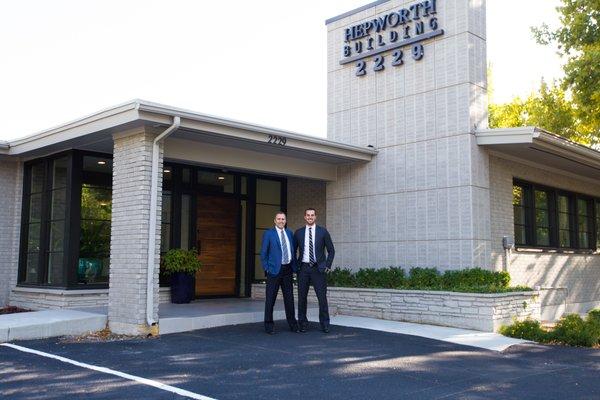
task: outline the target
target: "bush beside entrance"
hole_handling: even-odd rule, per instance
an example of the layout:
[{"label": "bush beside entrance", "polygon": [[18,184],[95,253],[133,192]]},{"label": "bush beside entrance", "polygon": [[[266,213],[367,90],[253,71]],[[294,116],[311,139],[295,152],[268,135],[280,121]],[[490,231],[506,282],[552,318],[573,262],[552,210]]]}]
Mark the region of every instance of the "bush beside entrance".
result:
[{"label": "bush beside entrance", "polygon": [[510,277],[507,272],[497,272],[476,268],[460,270],[451,270],[441,273],[435,268],[411,268],[407,275],[404,269],[395,267],[377,269],[366,268],[353,272],[349,269],[336,268],[328,274],[328,285],[337,287],[380,288],[384,289],[421,290],[446,291],[472,293],[500,293],[520,291],[529,291],[533,289],[521,286],[509,287]]},{"label": "bush beside entrance", "polygon": [[562,344],[572,346],[595,347],[600,346],[600,308],[589,312],[585,318],[575,314],[570,314],[562,317],[553,329],[546,330],[541,326],[540,322],[529,319],[501,327],[500,333],[506,336],[544,343]]}]

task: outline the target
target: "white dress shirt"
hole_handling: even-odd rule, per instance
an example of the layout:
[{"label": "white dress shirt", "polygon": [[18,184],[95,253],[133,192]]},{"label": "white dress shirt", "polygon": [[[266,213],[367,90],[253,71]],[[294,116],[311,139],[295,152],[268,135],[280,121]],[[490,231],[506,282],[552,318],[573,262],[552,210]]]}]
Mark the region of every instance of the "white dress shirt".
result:
[{"label": "white dress shirt", "polygon": [[[286,229],[281,229],[277,227],[276,228],[277,232],[280,243],[282,254],[282,265],[290,264],[291,260],[291,254],[292,256],[290,245],[290,241],[285,230]],[[284,252],[283,243],[282,244],[281,239],[282,231],[285,236],[286,247],[287,247],[288,260],[284,260],[283,257]]]},{"label": "white dress shirt", "polygon": [[305,226],[305,230],[304,249],[302,261],[304,263],[310,263],[309,252],[309,227],[312,228],[313,253],[316,263],[316,248],[315,244],[316,234],[316,224],[315,224],[311,226],[307,225]]}]

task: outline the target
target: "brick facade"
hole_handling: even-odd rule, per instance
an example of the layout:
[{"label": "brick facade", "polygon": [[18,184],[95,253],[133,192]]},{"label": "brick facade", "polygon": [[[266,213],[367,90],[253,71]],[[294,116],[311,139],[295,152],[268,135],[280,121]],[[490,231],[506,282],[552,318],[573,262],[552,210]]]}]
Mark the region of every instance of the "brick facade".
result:
[{"label": "brick facade", "polygon": [[[148,131],[125,135],[114,134],[113,175],[110,270],[109,293],[109,328],[116,333],[134,334],[147,333],[152,329],[146,325],[146,302],[149,212],[150,206],[152,145],[155,134]],[[159,187],[155,252],[154,285],[154,320],[158,321],[159,286],[158,282],[160,242],[161,206],[162,164],[162,149],[158,171]]]},{"label": "brick facade", "polygon": [[366,58],[366,76],[355,76],[355,62],[341,65],[345,28],[383,15],[415,2],[394,0],[382,3],[328,24],[328,139],[360,146],[372,145],[380,152],[370,163],[341,166],[338,171],[338,180],[327,184],[328,226],[339,252],[338,264],[353,268],[395,266],[436,266],[443,270],[477,266],[488,267],[490,260],[488,161],[486,152],[477,146],[473,130],[487,128],[487,104],[485,20],[485,1],[447,0],[437,2],[437,17],[445,35],[424,42],[424,57],[419,62],[410,57],[410,47],[405,48],[404,65],[391,66],[392,55],[385,52],[385,70],[373,72],[373,57]]},{"label": "brick facade", "polygon": [[288,223],[288,227],[294,231],[305,224],[304,217],[304,210],[308,207],[312,207],[316,209],[317,213],[317,224],[327,227],[326,190],[326,183],[322,181],[290,177],[288,180],[288,192],[287,196],[288,206],[288,211],[287,215]]},{"label": "brick facade", "polygon": [[507,266],[514,285],[542,286],[543,319],[552,320],[560,316],[564,312],[585,312],[592,308],[600,306],[600,254],[578,254],[531,251],[511,251],[508,265],[502,245],[502,236],[514,234],[512,198],[513,177],[528,181],[574,192],[600,197],[600,183],[555,172],[547,167],[527,165],[514,161],[490,156],[490,182],[492,249],[492,265],[494,269],[501,270]]},{"label": "brick facade", "polygon": [[23,164],[17,160],[0,160],[0,199],[0,203],[3,205],[0,209],[0,307],[8,305],[11,291],[16,285],[18,269],[20,230],[21,222],[22,187]]}]

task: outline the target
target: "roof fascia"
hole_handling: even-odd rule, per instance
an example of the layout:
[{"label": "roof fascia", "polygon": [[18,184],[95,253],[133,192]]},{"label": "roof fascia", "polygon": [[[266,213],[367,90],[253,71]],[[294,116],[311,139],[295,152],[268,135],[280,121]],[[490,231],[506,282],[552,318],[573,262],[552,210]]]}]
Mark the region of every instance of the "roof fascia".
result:
[{"label": "roof fascia", "polygon": [[73,139],[92,133],[112,128],[119,125],[137,120],[139,117],[138,106],[136,102],[131,102],[100,111],[68,123],[30,136],[10,142],[9,154],[13,155],[20,154],[47,146]]}]

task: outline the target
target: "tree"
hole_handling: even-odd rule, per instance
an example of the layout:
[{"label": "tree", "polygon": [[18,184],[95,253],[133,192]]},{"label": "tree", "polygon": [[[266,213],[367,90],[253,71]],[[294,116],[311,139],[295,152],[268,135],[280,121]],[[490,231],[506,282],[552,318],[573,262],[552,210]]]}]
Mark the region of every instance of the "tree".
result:
[{"label": "tree", "polygon": [[528,126],[537,126],[576,142],[587,145],[593,145],[597,143],[598,137],[593,135],[586,126],[580,123],[577,117],[577,111],[574,105],[567,97],[564,90],[556,83],[549,85],[542,80],[539,90],[524,100],[518,97],[505,104],[489,104],[490,128]]},{"label": "tree", "polygon": [[584,131],[594,138],[593,142],[597,143],[600,136],[600,0],[562,0],[562,5],[556,9],[560,16],[561,27],[552,31],[547,25],[532,29],[538,43],[545,45],[557,44],[560,55],[566,59],[563,69],[565,75],[562,81],[562,89],[570,91],[575,109],[575,114]]}]

